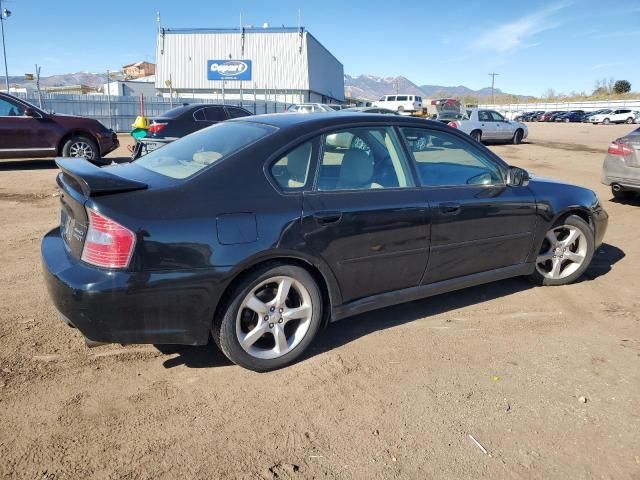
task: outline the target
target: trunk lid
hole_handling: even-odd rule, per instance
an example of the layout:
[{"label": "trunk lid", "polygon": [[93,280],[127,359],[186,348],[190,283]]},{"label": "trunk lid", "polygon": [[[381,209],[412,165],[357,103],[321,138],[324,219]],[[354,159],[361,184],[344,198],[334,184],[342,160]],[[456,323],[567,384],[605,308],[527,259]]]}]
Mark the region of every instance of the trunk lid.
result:
[{"label": "trunk lid", "polygon": [[148,188],[147,184],[139,181],[126,178],[113,174],[106,169],[98,167],[83,159],[57,158],[56,163],[61,171],[58,175],[56,180],[61,192],[60,198],[61,206],[61,234],[70,253],[76,258],[81,258],[89,223],[85,204],[90,197],[102,196],[112,194],[144,189]]}]

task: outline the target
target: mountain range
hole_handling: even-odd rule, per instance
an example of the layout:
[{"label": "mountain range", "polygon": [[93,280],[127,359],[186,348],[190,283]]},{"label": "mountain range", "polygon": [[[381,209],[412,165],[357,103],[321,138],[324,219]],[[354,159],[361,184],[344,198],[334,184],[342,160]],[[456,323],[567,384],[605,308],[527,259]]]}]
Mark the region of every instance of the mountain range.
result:
[{"label": "mountain range", "polygon": [[[491,97],[491,88],[487,87],[475,91],[465,86],[418,85],[403,76],[389,77],[382,77],[371,75],[362,75],[356,76],[344,75],[346,97],[376,100],[385,95],[397,92],[420,95],[426,98],[447,97],[456,97],[473,96],[479,99]],[[86,85],[94,87],[102,86],[106,81],[106,74],[100,74],[85,72],[64,74],[42,77],[40,82],[42,87],[47,87],[77,85]],[[9,76],[10,85],[21,85],[31,89],[35,89],[35,81],[25,81],[24,76]],[[506,95],[500,89],[496,88],[495,95]]]},{"label": "mountain range", "polygon": [[[487,98],[491,96],[491,88],[487,87],[478,90],[474,90],[462,85],[458,86],[424,85],[419,86],[403,76],[391,77],[380,77],[372,75],[362,75],[355,77],[349,75],[345,75],[345,93],[347,97],[362,98],[373,100],[377,100],[382,96],[397,92],[423,96],[424,98],[473,96],[479,98]],[[495,96],[506,94],[499,89],[495,88]]]}]

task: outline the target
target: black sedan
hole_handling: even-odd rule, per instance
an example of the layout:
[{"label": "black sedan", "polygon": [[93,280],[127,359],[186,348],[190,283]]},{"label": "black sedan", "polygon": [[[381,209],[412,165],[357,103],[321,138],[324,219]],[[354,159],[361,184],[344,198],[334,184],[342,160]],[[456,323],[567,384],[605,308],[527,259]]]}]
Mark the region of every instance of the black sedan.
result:
[{"label": "black sedan", "polygon": [[209,104],[185,104],[168,111],[157,117],[151,119],[147,137],[137,141],[132,156],[133,161],[141,156],[189,134],[229,119],[245,117],[253,114],[241,107],[227,105]]},{"label": "black sedan", "polygon": [[585,115],[584,111],[571,111],[566,113],[555,118],[555,122],[562,122],[566,123],[573,122],[583,122]]},{"label": "black sedan", "polygon": [[83,160],[58,158],[62,224],[47,233],[42,242],[43,269],[50,297],[66,323],[77,328],[92,344],[99,342],[206,345],[210,335],[228,358],[241,366],[261,372],[291,364],[307,347],[323,324],[382,307],[510,277],[524,276],[541,285],[564,285],[580,278],[605,234],[608,218],[593,190],[543,179],[532,178],[521,168],[510,166],[471,137],[440,123],[409,117],[339,112],[320,115],[285,114],[257,116],[222,123],[179,140],[132,163],[99,168]]}]

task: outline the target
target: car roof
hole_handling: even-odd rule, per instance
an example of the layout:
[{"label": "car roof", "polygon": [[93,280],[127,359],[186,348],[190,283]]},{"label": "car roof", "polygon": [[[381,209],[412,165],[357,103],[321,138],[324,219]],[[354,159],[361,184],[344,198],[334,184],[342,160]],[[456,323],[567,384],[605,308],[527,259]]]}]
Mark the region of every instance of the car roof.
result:
[{"label": "car roof", "polygon": [[239,121],[257,123],[268,125],[281,129],[298,128],[309,131],[324,128],[346,126],[357,123],[360,124],[392,124],[400,124],[430,126],[436,126],[440,129],[442,123],[415,117],[395,116],[384,114],[379,114],[371,113],[363,116],[360,112],[336,111],[330,112],[319,112],[307,115],[300,115],[296,113],[288,113],[266,114],[229,120],[235,122]]}]

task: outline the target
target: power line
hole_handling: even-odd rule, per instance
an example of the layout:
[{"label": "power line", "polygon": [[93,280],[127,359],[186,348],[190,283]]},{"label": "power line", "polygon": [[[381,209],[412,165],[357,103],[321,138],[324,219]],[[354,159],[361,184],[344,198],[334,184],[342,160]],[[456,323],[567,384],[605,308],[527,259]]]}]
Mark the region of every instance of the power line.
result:
[{"label": "power line", "polygon": [[495,77],[499,75],[499,73],[492,72],[492,73],[487,74],[492,77],[491,92],[492,101],[492,105],[495,105],[494,91]]}]

